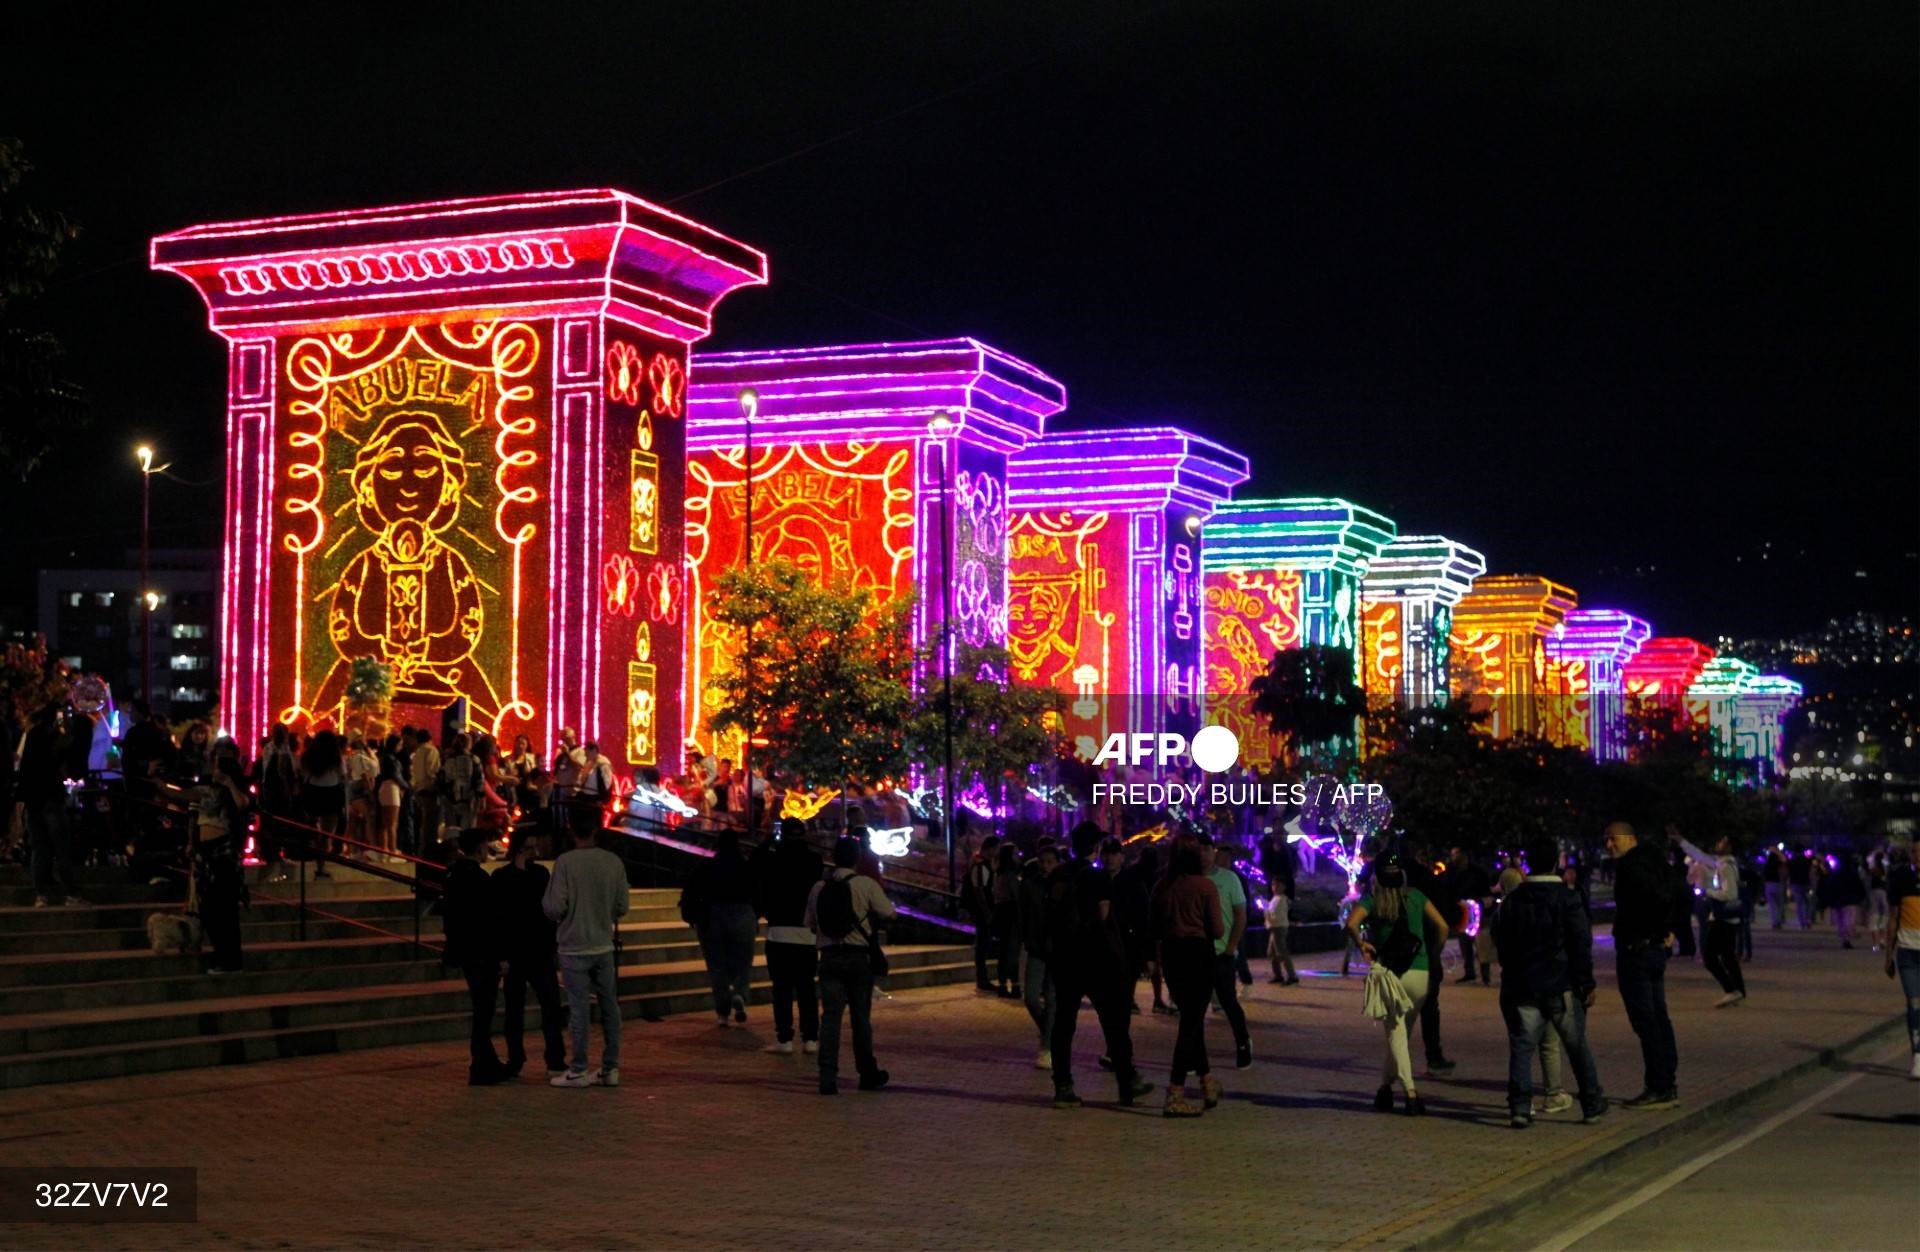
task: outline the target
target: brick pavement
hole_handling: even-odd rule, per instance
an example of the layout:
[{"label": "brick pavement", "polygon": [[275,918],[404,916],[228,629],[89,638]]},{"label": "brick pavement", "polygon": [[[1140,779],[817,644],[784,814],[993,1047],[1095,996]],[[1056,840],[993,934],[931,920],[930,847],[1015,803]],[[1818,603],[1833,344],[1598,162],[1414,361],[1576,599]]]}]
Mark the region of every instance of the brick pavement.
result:
[{"label": "brick pavement", "polygon": [[[1359,1016],[1360,980],[1323,976],[1286,989],[1257,984],[1251,1002],[1257,1066],[1234,1073],[1228,1029],[1216,1015],[1208,1038],[1230,1095],[1220,1110],[1192,1123],[1114,1107],[1110,1082],[1091,1065],[1099,1036],[1089,1011],[1080,1031],[1082,1111],[1052,1111],[1048,1075],[1031,1068],[1036,1039],[1019,1007],[954,987],[902,993],[876,1008],[878,1047],[895,1085],[881,1093],[816,1097],[806,1058],[761,1055],[771,1030],[761,1009],[748,1032],[718,1032],[703,1015],[628,1027],[621,1089],[553,1092],[531,1077],[516,1087],[466,1088],[462,1045],[439,1044],[0,1092],[0,1164],[194,1164],[201,1169],[200,1222],[194,1226],[18,1226],[0,1234],[11,1247],[54,1247],[773,1246],[806,1248],[937,1247],[1395,1246],[1439,1227],[1531,1172],[1600,1154],[1674,1116],[1616,1111],[1594,1128],[1563,1115],[1522,1134],[1504,1127],[1505,1050],[1492,990],[1447,984],[1444,1031],[1459,1074],[1420,1084],[1432,1111],[1422,1122],[1370,1110],[1381,1048],[1378,1026]],[[1900,1003],[1871,952],[1840,952],[1829,935],[1762,934],[1746,1007],[1712,1011],[1713,984],[1697,964],[1675,962],[1669,995],[1682,1045],[1682,1097],[1693,1107],[1761,1080],[1892,1018]],[[1605,1085],[1616,1098],[1638,1092],[1640,1060],[1601,951],[1602,995],[1590,1023]],[[1163,1077],[1172,1042],[1171,1019],[1137,1016],[1135,1042],[1150,1077]],[[1302,963],[1337,967],[1337,953]]]}]

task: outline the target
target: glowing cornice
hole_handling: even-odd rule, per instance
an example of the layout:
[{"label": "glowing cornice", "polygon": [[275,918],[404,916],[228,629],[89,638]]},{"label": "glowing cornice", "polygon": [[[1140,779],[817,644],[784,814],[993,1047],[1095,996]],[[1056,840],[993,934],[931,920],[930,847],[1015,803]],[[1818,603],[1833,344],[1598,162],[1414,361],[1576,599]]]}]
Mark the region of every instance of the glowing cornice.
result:
[{"label": "glowing cornice", "polygon": [[1748,661],[1726,654],[1717,654],[1701,671],[1688,690],[1689,695],[1740,695],[1750,691],[1752,683],[1760,678],[1757,667]]},{"label": "glowing cornice", "polygon": [[756,442],[783,443],[923,437],[937,417],[953,423],[947,436],[1011,455],[1041,436],[1046,419],[1064,410],[1067,398],[1064,386],[1030,364],[977,340],[961,339],[699,354],[692,363],[688,441],[690,452],[740,446],[745,433],[739,407],[740,392],[752,390],[757,399],[753,430]]},{"label": "glowing cornice", "polygon": [[1455,630],[1480,629],[1506,633],[1525,632],[1545,637],[1577,606],[1577,594],[1570,588],[1539,575],[1527,574],[1502,574],[1481,576],[1454,609],[1453,620]]},{"label": "glowing cornice", "polygon": [[1715,648],[1681,635],[1649,638],[1622,668],[1627,690],[1631,692],[1662,693],[1670,695],[1684,694],[1716,655]]},{"label": "glowing cornice", "polygon": [[1614,668],[1608,672],[1617,673],[1638,652],[1651,636],[1651,625],[1645,620],[1619,610],[1582,608],[1570,611],[1546,639],[1548,654],[1556,659],[1604,662]]},{"label": "glowing cornice", "polygon": [[1475,579],[1487,570],[1484,555],[1452,539],[1434,535],[1400,536],[1382,548],[1367,566],[1362,596],[1368,602],[1426,598],[1439,605],[1453,606],[1472,588]]},{"label": "glowing cornice", "polygon": [[1270,569],[1327,570],[1359,575],[1398,532],[1393,520],[1341,498],[1296,498],[1239,500],[1221,506],[1209,522],[1203,537],[1203,566],[1209,570],[1247,570]]},{"label": "glowing cornice", "polygon": [[601,315],[687,343],[707,336],[713,307],[730,291],[768,280],[765,254],[677,214],[617,190],[585,190],[481,198],[199,225],[157,237],[151,242],[151,267],[180,274],[202,292],[214,330],[233,337],[308,328],[426,323],[456,311],[470,317]]},{"label": "glowing cornice", "polygon": [[1009,502],[1014,509],[1158,509],[1178,505],[1194,508],[1202,518],[1231,497],[1233,489],[1248,479],[1249,467],[1246,456],[1176,427],[1141,427],[1050,433],[1010,459],[1008,473]]}]

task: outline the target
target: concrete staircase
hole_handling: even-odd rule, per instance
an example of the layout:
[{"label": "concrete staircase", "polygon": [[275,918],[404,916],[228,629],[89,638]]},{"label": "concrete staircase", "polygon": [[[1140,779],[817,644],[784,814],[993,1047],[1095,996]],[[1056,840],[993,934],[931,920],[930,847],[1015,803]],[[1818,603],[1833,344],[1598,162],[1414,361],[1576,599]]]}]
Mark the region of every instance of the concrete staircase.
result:
[{"label": "concrete staircase", "polygon": [[[465,982],[442,967],[437,953],[415,945],[414,897],[395,883],[337,866],[331,881],[307,883],[308,917],[302,938],[295,884],[255,882],[253,908],[243,914],[245,972],[207,976],[201,956],[154,955],[147,944],[146,918],[156,911],[179,911],[178,891],[130,885],[119,872],[89,871],[81,880],[85,906],[34,909],[28,880],[17,867],[0,868],[0,1087],[16,1087],[465,1037],[467,1031]],[[676,1013],[711,1011],[706,974],[694,932],[680,921],[673,889],[637,890],[621,931],[620,995],[624,1017],[654,1020]],[[890,990],[972,979],[971,949],[956,941],[890,946]],[[770,993],[758,944],[751,999],[763,1004]],[[529,1044],[538,1056],[538,1005],[528,1003]],[[422,940],[438,944],[439,919],[421,916]]]}]

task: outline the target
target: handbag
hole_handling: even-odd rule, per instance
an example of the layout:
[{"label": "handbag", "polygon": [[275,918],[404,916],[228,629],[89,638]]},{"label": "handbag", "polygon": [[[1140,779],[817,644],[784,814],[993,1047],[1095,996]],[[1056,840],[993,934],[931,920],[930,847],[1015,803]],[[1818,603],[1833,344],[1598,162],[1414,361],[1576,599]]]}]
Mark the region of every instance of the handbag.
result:
[{"label": "handbag", "polygon": [[1404,908],[1395,926],[1378,947],[1377,952],[1380,963],[1397,976],[1404,976],[1409,970],[1421,950],[1423,940],[1409,928]]}]

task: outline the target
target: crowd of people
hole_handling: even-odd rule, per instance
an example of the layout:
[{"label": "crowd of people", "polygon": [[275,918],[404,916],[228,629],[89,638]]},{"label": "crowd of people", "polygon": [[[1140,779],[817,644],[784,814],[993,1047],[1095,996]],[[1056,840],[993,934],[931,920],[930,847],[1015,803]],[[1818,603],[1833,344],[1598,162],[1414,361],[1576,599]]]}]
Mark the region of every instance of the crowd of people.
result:
[{"label": "crowd of people", "polygon": [[[134,814],[171,792],[191,812],[188,876],[216,975],[241,968],[239,911],[249,895],[241,859],[251,849],[277,877],[318,845],[337,860],[446,862],[446,959],[466,976],[474,1007],[472,1081],[500,1082],[523,1067],[522,1026],[528,989],[540,1005],[549,1077],[557,1087],[618,1084],[618,923],[628,904],[624,863],[597,846],[615,775],[596,747],[564,729],[546,757],[521,735],[508,752],[486,735],[405,729],[379,737],[273,727],[252,758],[201,722],[175,727],[134,700],[117,752]],[[1133,1105],[1153,1091],[1135,1066],[1131,1024],[1139,982],[1151,984],[1151,1012],[1178,1018],[1162,1109],[1169,1117],[1199,1117],[1223,1095],[1206,1047],[1209,1017],[1223,1017],[1242,1070],[1255,1055],[1239,990],[1253,981],[1243,937],[1264,921],[1271,982],[1298,983],[1289,943],[1299,868],[1292,844],[1269,831],[1249,850],[1239,829],[1125,840],[1086,820],[1060,841],[983,839],[967,864],[961,897],[973,921],[976,988],[1023,1003],[1035,1031],[1034,1067],[1051,1073],[1056,1107],[1079,1106],[1071,1058],[1082,1003],[1092,1004],[1120,1102]],[[1404,843],[1372,850],[1344,916],[1349,952],[1367,963],[1363,1007],[1385,1032],[1377,1108],[1424,1112],[1410,1047],[1419,1033],[1430,1077],[1453,1072],[1441,1039],[1442,954],[1458,935],[1462,983],[1490,986],[1500,967],[1499,1007],[1510,1038],[1509,1114],[1516,1128],[1575,1104],[1589,1121],[1607,1110],[1584,1022],[1594,998],[1590,864],[1545,841],[1482,866],[1468,851]],[[1903,989],[1920,1079],[1920,888],[1909,849],[1739,856],[1724,837],[1703,849],[1671,827],[1650,843],[1621,822],[1607,828],[1599,875],[1612,883],[1617,987],[1642,1052],[1643,1088],[1625,1107],[1659,1109],[1678,1103],[1678,1049],[1665,1000],[1668,961],[1697,954],[1720,987],[1718,1009],[1743,1004],[1757,911],[1763,902],[1773,929],[1831,924],[1842,948],[1863,931]],[[790,817],[757,848],[745,822],[719,822],[715,852],[687,879],[680,911],[699,936],[719,1028],[746,1024],[754,953],[763,921],[776,1037],[768,1051],[818,1055],[821,1091],[837,1092],[841,1023],[850,1021],[860,1087],[886,1085],[872,1047],[871,996],[885,969],[885,926],[895,916],[879,861],[851,821],[828,866],[810,846],[806,822]],[[99,773],[99,719],[50,706],[25,727],[12,764],[38,907],[78,903],[69,844],[78,823],[70,779]],[[778,792],[726,762],[691,755],[675,786],[712,818],[764,807]],[[571,842],[550,876],[535,858],[540,834]],[[587,1026],[597,1006],[606,1038],[599,1068],[587,1066]],[[507,1059],[494,1052],[490,1023],[505,988]],[[124,850],[137,866],[149,821],[137,816]],[[161,835],[155,857],[179,853],[176,837]]]}]

